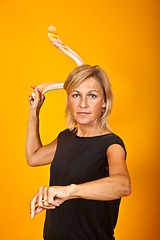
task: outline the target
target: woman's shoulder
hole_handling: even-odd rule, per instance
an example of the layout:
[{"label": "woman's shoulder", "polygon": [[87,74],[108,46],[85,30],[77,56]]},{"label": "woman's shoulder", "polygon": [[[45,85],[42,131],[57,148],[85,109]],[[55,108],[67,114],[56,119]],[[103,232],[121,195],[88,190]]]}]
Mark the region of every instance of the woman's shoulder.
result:
[{"label": "woman's shoulder", "polygon": [[122,138],[120,136],[113,132],[106,134],[106,136],[111,140],[123,142]]},{"label": "woman's shoulder", "polygon": [[67,138],[73,136],[73,132],[68,129],[65,129],[61,131],[58,135],[58,139],[61,138]]},{"label": "woman's shoulder", "polygon": [[108,141],[108,147],[114,144],[116,144],[121,145],[124,149],[126,153],[126,148],[124,142],[120,136],[112,132],[113,133],[106,134],[106,137]]}]

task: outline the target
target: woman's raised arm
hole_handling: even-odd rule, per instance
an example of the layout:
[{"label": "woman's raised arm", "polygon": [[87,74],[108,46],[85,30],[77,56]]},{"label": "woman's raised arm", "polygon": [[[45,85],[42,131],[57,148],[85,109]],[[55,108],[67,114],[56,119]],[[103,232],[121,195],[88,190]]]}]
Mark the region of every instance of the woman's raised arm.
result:
[{"label": "woman's raised arm", "polygon": [[29,166],[40,166],[49,164],[52,162],[57,145],[57,139],[54,140],[54,141],[47,145],[43,146],[40,138],[39,129],[39,112],[42,105],[45,99],[44,95],[40,95],[38,89],[34,87],[31,88],[35,89],[35,99],[33,99],[31,94],[30,93],[29,100],[30,105],[29,112],[30,110],[28,125],[26,143],[26,154],[27,162]]}]

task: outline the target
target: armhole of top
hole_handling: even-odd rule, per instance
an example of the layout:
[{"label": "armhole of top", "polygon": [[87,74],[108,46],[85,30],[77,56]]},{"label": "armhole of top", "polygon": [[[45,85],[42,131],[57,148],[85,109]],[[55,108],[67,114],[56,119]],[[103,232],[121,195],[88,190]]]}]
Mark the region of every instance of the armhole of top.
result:
[{"label": "armhole of top", "polygon": [[[108,149],[111,145],[118,144],[119,145],[124,149],[125,153],[125,161],[126,159],[127,153],[124,142],[123,141],[118,135],[114,134],[115,135],[112,135],[109,143],[107,147],[106,154]],[[107,153],[106,156],[107,158]],[[107,160],[108,162],[108,159]]]}]

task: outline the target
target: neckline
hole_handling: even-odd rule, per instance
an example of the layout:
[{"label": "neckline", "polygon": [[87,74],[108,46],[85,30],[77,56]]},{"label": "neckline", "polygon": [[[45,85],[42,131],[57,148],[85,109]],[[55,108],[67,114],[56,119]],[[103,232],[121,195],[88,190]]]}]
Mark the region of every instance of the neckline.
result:
[{"label": "neckline", "polygon": [[81,137],[76,135],[76,131],[73,130],[72,132],[75,137],[81,139],[90,139],[102,137],[111,135],[115,135],[114,134],[113,132],[109,133],[96,136],[86,137]]}]

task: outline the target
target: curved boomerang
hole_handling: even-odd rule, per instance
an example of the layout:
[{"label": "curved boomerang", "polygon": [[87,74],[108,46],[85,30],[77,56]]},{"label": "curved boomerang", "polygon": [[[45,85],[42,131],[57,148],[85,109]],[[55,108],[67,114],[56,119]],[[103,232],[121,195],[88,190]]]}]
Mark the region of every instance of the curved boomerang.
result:
[{"label": "curved boomerang", "polygon": [[[83,60],[80,57],[80,56],[71,49],[61,41],[57,33],[57,31],[55,27],[54,26],[50,26],[48,29],[48,35],[49,39],[53,45],[68,56],[79,66],[84,64]],[[40,92],[40,94],[43,94],[47,92],[48,91],[58,89],[63,89],[63,86],[64,82],[51,82],[49,83],[45,83],[38,86],[37,87]],[[35,98],[35,93],[33,90],[32,97]]]}]

